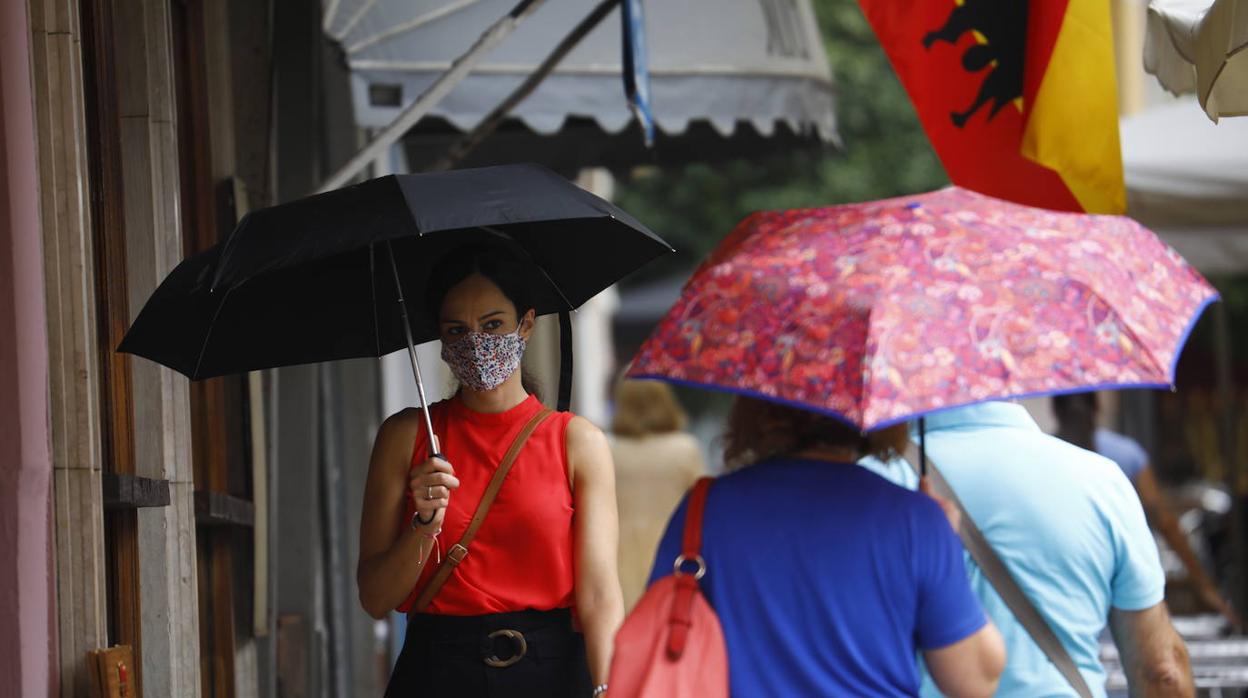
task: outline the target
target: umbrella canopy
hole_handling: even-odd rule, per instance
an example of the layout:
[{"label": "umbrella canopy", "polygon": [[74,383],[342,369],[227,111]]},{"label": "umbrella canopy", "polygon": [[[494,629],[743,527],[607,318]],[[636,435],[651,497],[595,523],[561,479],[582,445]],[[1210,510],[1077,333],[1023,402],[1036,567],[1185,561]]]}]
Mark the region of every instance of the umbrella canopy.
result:
[{"label": "umbrella canopy", "polygon": [[[718,0],[669,0],[646,3],[647,46],[653,110],[659,133],[654,152],[643,149],[623,87],[620,17],[617,9],[577,46],[531,96],[513,110],[514,121],[484,144],[472,161],[501,162],[520,157],[539,160],[561,169],[597,165],[617,167],[683,158],[696,160],[775,149],[783,143],[806,148],[835,140],[835,94],[831,72],[810,0],[723,3]],[[326,33],[339,44],[350,69],[356,121],[362,127],[384,127],[446,70],[488,25],[511,10],[515,0],[323,0]],[[593,6],[578,0],[548,0],[418,124],[406,141],[409,165],[415,169],[443,154],[448,136],[471,129],[532,72],[551,50]],[[572,143],[551,149],[553,135],[570,132]]]},{"label": "umbrella canopy", "polygon": [[1179,352],[1199,312],[1218,295],[1204,279],[1156,236],[1126,217],[1058,213],[1017,205],[953,187],[928,194],[817,209],[758,213],[744,220],[691,278],[681,296],[635,357],[630,375],[747,394],[829,414],[866,429],[879,428],[937,410],[984,400],[1124,386],[1171,386]]},{"label": "umbrella canopy", "polygon": [[1205,113],[1216,123],[1221,116],[1248,116],[1248,49],[1248,0],[1152,0],[1149,4],[1144,53],[1145,69],[1156,76],[1163,87],[1176,94],[1195,92]]},{"label": "umbrella canopy", "polygon": [[411,333],[416,342],[435,339],[438,329],[424,302],[425,281],[433,264],[450,251],[468,244],[504,244],[531,261],[538,314],[571,310],[642,265],[672,248],[626,213],[540,166],[516,165],[432,174],[389,176],[249,214],[224,243],[179,264],[153,293],[118,349],[148,358],[196,379],[265,368],[331,360],[385,355],[406,346],[398,289],[390,270],[392,257],[406,294]]}]

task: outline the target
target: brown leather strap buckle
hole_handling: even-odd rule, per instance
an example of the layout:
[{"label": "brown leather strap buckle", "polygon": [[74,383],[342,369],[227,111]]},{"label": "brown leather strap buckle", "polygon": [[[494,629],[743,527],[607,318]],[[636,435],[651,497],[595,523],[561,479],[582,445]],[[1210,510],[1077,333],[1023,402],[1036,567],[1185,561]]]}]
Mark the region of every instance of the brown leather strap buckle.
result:
[{"label": "brown leather strap buckle", "polygon": [[494,639],[500,637],[506,637],[514,643],[516,651],[509,658],[501,659],[495,655],[484,658],[484,664],[496,668],[503,668],[511,666],[520,661],[527,652],[527,641],[521,632],[510,629],[500,629],[489,634],[487,638]]},{"label": "brown leather strap buckle", "polygon": [[468,553],[468,548],[456,542],[448,551],[445,558],[457,566],[465,558]]}]

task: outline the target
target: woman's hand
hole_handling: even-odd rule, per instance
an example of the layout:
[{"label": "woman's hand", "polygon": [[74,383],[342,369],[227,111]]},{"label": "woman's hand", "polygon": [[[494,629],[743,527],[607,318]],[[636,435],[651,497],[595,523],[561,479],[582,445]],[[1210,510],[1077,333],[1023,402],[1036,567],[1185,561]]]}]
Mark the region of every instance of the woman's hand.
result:
[{"label": "woman's hand", "polygon": [[[424,425],[419,409],[407,409],[387,419],[379,429],[373,448],[361,511],[359,555],[357,578],[361,605],[370,616],[380,619],[403,602],[419,579],[430,551],[435,547],[428,544],[427,536],[434,535],[441,525],[450,490],[459,485],[446,461],[421,463],[413,472],[411,465],[412,448]],[[426,521],[433,515],[434,521],[415,530],[409,528],[403,519],[407,510],[410,496]],[[425,499],[431,494],[435,495],[434,500]]]},{"label": "woman's hand", "polygon": [[427,460],[412,470],[409,476],[409,488],[419,519],[434,530],[440,530],[449,501],[451,491],[458,488],[460,484],[450,463],[437,456]]}]

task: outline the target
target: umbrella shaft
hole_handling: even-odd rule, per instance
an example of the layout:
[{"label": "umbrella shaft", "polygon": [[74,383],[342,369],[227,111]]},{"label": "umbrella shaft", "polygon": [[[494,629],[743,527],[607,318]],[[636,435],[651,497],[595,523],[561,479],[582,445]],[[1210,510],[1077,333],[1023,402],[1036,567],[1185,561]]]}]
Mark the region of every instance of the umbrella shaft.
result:
[{"label": "umbrella shaft", "polygon": [[387,240],[387,250],[398,296],[398,300],[409,357],[415,380],[428,439],[428,452],[431,456],[439,451],[440,445],[437,440],[432,425],[428,403],[423,383],[423,379],[414,347],[414,343],[400,278],[392,246]]},{"label": "umbrella shaft", "polygon": [[926,477],[927,473],[926,440],[926,430],[925,417],[920,417],[918,421],[918,426],[920,442],[920,477]]},{"label": "umbrella shaft", "polygon": [[415,379],[428,439],[429,451],[432,455],[438,451],[438,445],[433,429],[428,407],[428,403],[423,384],[423,380],[415,351],[404,301],[401,294],[399,300],[407,342],[408,353]]}]

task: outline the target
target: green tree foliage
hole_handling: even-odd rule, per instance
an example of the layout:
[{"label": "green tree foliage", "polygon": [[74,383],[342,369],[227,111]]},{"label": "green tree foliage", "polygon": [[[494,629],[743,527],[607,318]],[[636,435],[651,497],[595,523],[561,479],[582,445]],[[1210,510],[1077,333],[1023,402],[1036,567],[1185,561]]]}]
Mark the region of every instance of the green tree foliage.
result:
[{"label": "green tree foliage", "polygon": [[913,108],[855,0],[813,0],[836,84],[838,126],[842,147],[785,153],[774,158],[737,161],[715,165],[693,164],[671,170],[644,168],[619,185],[616,201],[670,241],[679,251],[628,280],[628,284],[688,271],[747,214],[755,210],[822,206],[934,190],[948,181],[918,121]]}]

